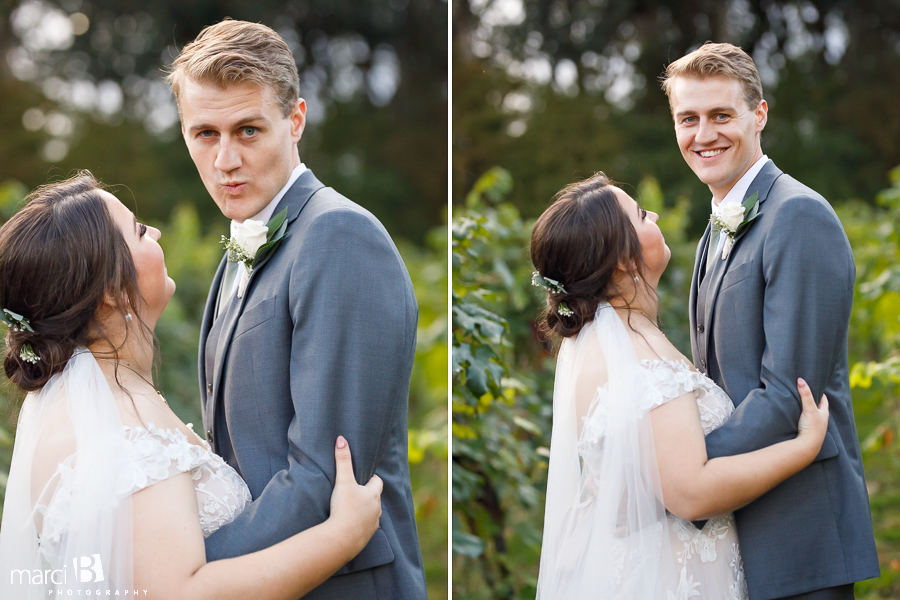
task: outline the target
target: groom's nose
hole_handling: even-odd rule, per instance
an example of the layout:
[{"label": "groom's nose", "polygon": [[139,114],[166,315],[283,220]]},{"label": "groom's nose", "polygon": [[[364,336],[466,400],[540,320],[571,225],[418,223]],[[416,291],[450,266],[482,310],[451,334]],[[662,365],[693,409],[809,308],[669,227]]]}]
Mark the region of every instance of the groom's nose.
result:
[{"label": "groom's nose", "polygon": [[700,119],[700,123],[698,125],[698,129],[695,138],[695,142],[702,144],[712,143],[719,137],[717,132],[710,122],[705,119]]},{"label": "groom's nose", "polygon": [[237,168],[241,165],[241,159],[239,151],[235,144],[232,144],[230,139],[226,136],[222,136],[219,142],[215,161],[214,165],[216,169],[225,172],[229,172]]}]

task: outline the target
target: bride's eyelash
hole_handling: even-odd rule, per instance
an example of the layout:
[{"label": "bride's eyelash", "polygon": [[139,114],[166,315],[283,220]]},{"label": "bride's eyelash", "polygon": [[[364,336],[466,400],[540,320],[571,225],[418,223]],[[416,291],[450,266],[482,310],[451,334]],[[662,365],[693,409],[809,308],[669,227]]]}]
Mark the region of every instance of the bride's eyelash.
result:
[{"label": "bride's eyelash", "polygon": [[148,227],[144,224],[139,224],[139,236],[142,237],[146,234],[147,228]]},{"label": "bride's eyelash", "polygon": [[647,218],[647,210],[642,208],[641,210],[640,208],[641,214],[641,216],[642,220]]}]

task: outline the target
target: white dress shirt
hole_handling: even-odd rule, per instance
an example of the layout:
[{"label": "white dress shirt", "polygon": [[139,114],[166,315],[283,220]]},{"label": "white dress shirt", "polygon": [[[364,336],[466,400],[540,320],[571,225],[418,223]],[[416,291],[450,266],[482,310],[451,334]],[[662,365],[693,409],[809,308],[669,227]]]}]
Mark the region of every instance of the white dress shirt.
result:
[{"label": "white dress shirt", "polygon": [[[718,205],[713,197],[711,202],[712,208],[712,215],[720,215],[723,206],[733,203],[742,203],[750,185],[765,164],[770,159],[764,154],[760,159],[751,166],[748,170],[729,191]],[[716,252],[716,256],[721,256],[722,250],[725,244],[726,236],[720,234]]]},{"label": "white dress shirt", "polygon": [[[276,208],[279,202],[295,182],[308,168],[301,162],[298,166],[294,168],[286,184],[275,196],[265,208],[256,215],[249,219],[259,221],[265,224],[271,219]],[[231,296],[236,296],[241,276],[235,277],[231,293]],[[236,221],[232,220],[231,225],[231,233],[232,239],[235,235],[235,229]]]}]

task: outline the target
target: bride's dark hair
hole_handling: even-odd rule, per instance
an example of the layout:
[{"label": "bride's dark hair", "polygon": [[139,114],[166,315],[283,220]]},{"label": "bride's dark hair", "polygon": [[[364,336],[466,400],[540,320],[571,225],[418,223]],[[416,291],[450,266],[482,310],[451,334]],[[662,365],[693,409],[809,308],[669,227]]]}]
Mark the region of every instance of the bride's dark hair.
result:
[{"label": "bride's dark hair", "polygon": [[[101,194],[102,186],[86,169],[70,179],[41,186],[26,197],[26,205],[0,229],[0,310],[7,309],[28,319],[34,332],[8,330],[6,338],[7,353],[4,362],[4,368],[9,380],[25,391],[39,390],[55,373],[61,373],[77,346],[86,346],[101,339],[109,341],[95,313],[105,298],[119,298],[124,301],[118,306],[124,320],[129,306],[138,307],[141,300],[136,270],[128,245],[113,219]],[[39,360],[33,363],[24,360],[20,355],[24,344],[29,344]],[[135,323],[145,327],[132,307]]]},{"label": "bride's dark hair", "polygon": [[[638,276],[643,282],[645,265],[640,243],[632,223],[621,207],[614,191],[614,184],[602,171],[584,180],[570,184],[558,192],[553,202],[536,221],[531,235],[531,260],[540,275],[558,281],[565,289],[565,293],[548,292],[546,308],[539,319],[539,327],[543,334],[556,333],[564,337],[576,335],[593,318],[599,303],[621,294],[615,285],[614,277],[617,271],[624,268],[631,277]],[[569,316],[560,313],[561,302],[573,313]]]}]

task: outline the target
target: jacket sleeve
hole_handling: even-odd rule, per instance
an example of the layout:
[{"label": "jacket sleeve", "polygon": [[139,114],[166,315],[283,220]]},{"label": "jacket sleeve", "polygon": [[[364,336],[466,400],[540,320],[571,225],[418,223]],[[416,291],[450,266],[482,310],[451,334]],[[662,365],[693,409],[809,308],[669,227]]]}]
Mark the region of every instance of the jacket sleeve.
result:
[{"label": "jacket sleeve", "polygon": [[[290,351],[290,391],[294,414],[289,429],[287,468],[277,473],[254,502],[231,523],[214,532],[206,541],[207,560],[237,556],[262,549],[327,519],[335,474],[334,447],[338,434],[349,440],[357,480],[364,484],[376,471],[393,428],[408,426],[397,418],[406,414],[409,381],[415,349],[417,308],[409,276],[390,238],[371,216],[345,208],[320,213],[307,228],[290,274],[289,299],[293,328]],[[337,573],[347,573],[391,562],[393,555],[384,532],[378,531],[360,555]]]},{"label": "jacket sleeve", "polygon": [[[846,345],[849,319],[852,305],[855,267],[850,246],[839,220],[826,204],[808,197],[796,196],[785,201],[774,216],[777,221],[765,237],[762,260],[765,285],[762,323],[765,339],[760,375],[761,386],[751,391],[738,405],[728,421],[705,438],[709,458],[750,452],[795,437],[801,408],[795,380],[802,376],[809,384],[817,401],[825,391]],[[837,455],[832,422],[817,461]]]}]

